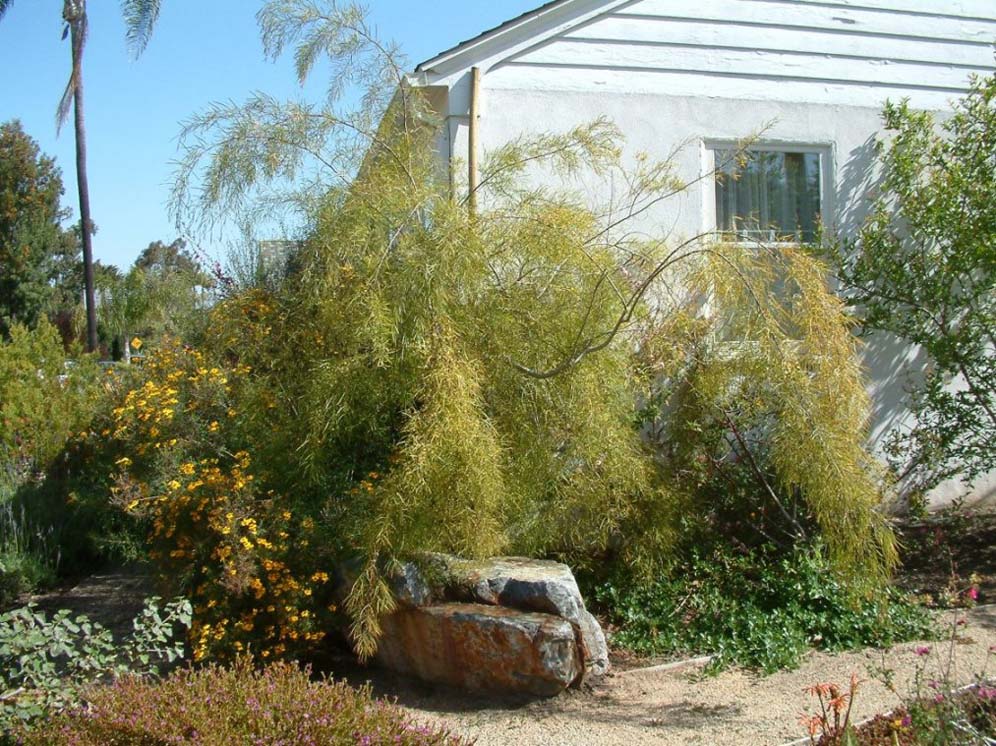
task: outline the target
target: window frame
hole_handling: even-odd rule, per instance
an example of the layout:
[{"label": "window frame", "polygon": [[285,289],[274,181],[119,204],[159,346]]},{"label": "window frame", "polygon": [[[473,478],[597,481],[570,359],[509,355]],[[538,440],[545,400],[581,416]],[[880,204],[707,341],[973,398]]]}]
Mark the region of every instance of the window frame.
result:
[{"label": "window frame", "polygon": [[[825,141],[764,139],[750,145],[746,150],[753,152],[816,153],[820,160],[820,216],[822,224],[825,228],[832,230],[836,221],[836,211],[834,202],[835,188],[836,149],[834,143]],[[718,231],[716,196],[716,152],[723,150],[735,150],[743,145],[740,141],[729,139],[703,139],[701,145],[702,173],[706,176],[702,180],[702,235],[712,236],[712,240],[717,243],[731,243],[741,246],[783,245],[790,246],[801,245],[796,241],[780,241],[766,242],[758,240],[739,240],[731,242]]]}]

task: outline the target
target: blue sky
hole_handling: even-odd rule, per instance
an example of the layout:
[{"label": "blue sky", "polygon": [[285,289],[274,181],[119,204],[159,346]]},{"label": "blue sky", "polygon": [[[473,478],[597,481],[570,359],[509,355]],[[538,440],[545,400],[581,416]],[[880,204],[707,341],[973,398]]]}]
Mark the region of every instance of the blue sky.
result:
[{"label": "blue sky", "polygon": [[[180,122],[213,101],[242,100],[254,89],[288,97],[298,92],[290,60],[269,64],[263,58],[254,16],[261,3],[254,0],[165,0],[156,33],[144,55],[134,62],[126,51],[118,0],[90,0],[90,34],[84,65],[91,210],[99,231],[94,241],[95,256],[102,262],[126,267],[151,240],[171,241],[177,234],[165,212]],[[69,43],[60,41],[62,0],[17,0],[0,23],[0,123],[17,117],[47,155],[54,156],[61,167],[66,188],[63,203],[78,213],[75,190],[74,145],[71,121],[56,138],[55,109],[65,84],[69,65]],[[542,0],[437,0],[433,3],[415,3],[408,0],[372,0],[369,17],[382,36],[400,43],[413,64],[540,4]]]}]

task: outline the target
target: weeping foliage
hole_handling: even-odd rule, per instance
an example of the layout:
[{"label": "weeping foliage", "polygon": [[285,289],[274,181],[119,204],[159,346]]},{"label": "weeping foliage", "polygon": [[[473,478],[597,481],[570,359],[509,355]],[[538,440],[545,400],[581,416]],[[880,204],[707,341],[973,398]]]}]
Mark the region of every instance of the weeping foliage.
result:
[{"label": "weeping foliage", "polygon": [[665,407],[654,432],[667,458],[667,469],[672,476],[693,473],[692,486],[700,489],[711,482],[734,492],[745,478],[751,487],[737,517],[752,516],[748,530],[766,541],[798,540],[813,532],[823,539],[834,567],[869,588],[886,579],[896,560],[896,550],[884,516],[878,511],[884,480],[879,466],[865,448],[870,404],[858,358],[858,343],[842,301],[827,289],[825,267],[810,255],[791,246],[774,249],[716,246],[691,277],[691,286],[708,292],[708,309],[687,305],[652,332],[667,339],[651,338],[643,353],[664,373],[653,385]]},{"label": "weeping foliage", "polygon": [[[297,206],[308,237],[282,284],[235,295],[217,307],[204,347],[251,368],[232,429],[260,466],[259,481],[296,511],[318,517],[328,556],[360,567],[346,603],[358,652],[374,652],[380,616],[394,607],[386,580],[399,560],[435,550],[473,556],[507,553],[555,556],[582,565],[616,552],[632,565],[659,570],[681,540],[690,508],[702,511],[701,480],[687,475],[704,451],[718,464],[738,458],[729,430],[709,425],[737,417],[751,441],[765,444],[761,470],[776,501],[793,499],[820,529],[841,572],[853,577],[880,578],[893,559],[889,537],[876,515],[877,483],[862,445],[867,406],[847,318],[825,286],[821,267],[801,253],[785,251],[774,265],[736,247],[708,247],[695,237],[677,246],[626,232],[626,222],[683,189],[670,164],[639,157],[630,169],[622,166],[620,133],[602,119],[569,132],[513,141],[485,159],[476,214],[468,213],[465,188],[452,195],[432,152],[436,123],[418,91],[408,87],[391,50],[377,42],[353,7],[332,3],[324,17],[306,0],[269,2],[259,16],[271,51],[297,44],[296,71],[303,78],[323,54],[333,59],[334,81],[321,107],[285,106],[258,96],[242,107],[216,108],[190,123],[174,207],[216,221],[251,222],[259,203]],[[583,171],[629,185],[618,205],[592,211],[566,191],[532,185],[561,183]],[[365,110],[354,116],[335,108],[348,85],[366,86]],[[349,60],[373,56],[385,69],[349,77]],[[383,116],[372,115],[392,74],[400,83]],[[275,200],[273,189],[308,173],[317,175]],[[652,433],[641,427],[637,401],[654,408]],[[792,288],[785,304],[773,286]],[[741,343],[724,342],[734,328]]]},{"label": "weeping foliage", "polygon": [[[634,390],[630,375],[634,327],[613,337],[606,348],[550,378],[522,371],[555,367],[615,324],[631,291],[615,253],[591,238],[596,229],[593,215],[566,200],[528,194],[518,203],[473,216],[440,192],[429,161],[403,149],[404,137],[397,137],[393,153],[404,158],[404,171],[394,155],[373,161],[348,195],[330,194],[317,219],[313,236],[297,260],[299,271],[277,291],[230,299],[216,311],[211,338],[223,341],[223,352],[252,368],[249,434],[268,469],[267,483],[306,502],[307,511],[321,513],[326,532],[340,553],[365,558],[348,603],[359,651],[371,653],[380,615],[392,606],[383,581],[392,559],[434,550],[479,557],[507,552],[587,557],[605,547],[638,496],[652,489],[652,465],[633,419]],[[607,129],[600,124],[594,129],[605,144]],[[579,145],[568,134],[557,145]]]}]

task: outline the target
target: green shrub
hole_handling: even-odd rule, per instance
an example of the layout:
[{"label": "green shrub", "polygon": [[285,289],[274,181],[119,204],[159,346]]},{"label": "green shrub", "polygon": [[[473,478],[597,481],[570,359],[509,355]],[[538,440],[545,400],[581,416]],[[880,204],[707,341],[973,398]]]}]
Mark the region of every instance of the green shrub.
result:
[{"label": "green shrub", "polygon": [[0,344],[0,462],[8,478],[22,479],[46,468],[48,464],[61,450],[70,436],[86,427],[100,402],[101,374],[94,357],[82,355],[67,356],[57,329],[43,319],[33,330],[16,324],[10,329],[10,340]]},{"label": "green shrub", "polygon": [[[59,476],[66,469],[66,445],[88,431],[94,415],[104,405],[110,377],[102,373],[93,356],[67,355],[57,330],[44,319],[33,329],[14,324],[8,341],[0,343],[0,605],[8,605],[16,595],[53,580],[63,560],[73,566],[91,551],[85,550],[87,525],[99,525],[102,521],[80,522],[79,506],[67,506],[68,492]],[[107,515],[106,503],[102,512]]]},{"label": "green shrub", "polygon": [[71,620],[69,610],[60,610],[50,620],[32,605],[0,615],[0,734],[18,724],[31,725],[77,703],[83,687],[110,677],[130,673],[143,675],[156,674],[161,663],[171,663],[182,657],[184,648],[183,638],[176,638],[177,627],[189,627],[191,612],[189,602],[173,601],[160,608],[159,599],[151,598],[133,623],[134,631],[128,638],[116,641],[110,632],[82,615]]},{"label": "green shrub", "polygon": [[714,654],[713,668],[739,665],[768,672],[797,666],[804,652],[813,647],[834,651],[872,645],[883,646],[904,640],[936,637],[936,631],[927,612],[890,588],[870,596],[855,598],[829,566],[823,550],[801,546],[786,554],[767,547],[735,553],[722,548],[707,556],[694,558],[671,575],[646,586],[635,585],[627,578],[601,584],[595,591],[596,599],[620,628],[613,638],[614,643],[639,654],[655,656]]},{"label": "green shrub", "polygon": [[136,746],[171,743],[195,743],[207,746],[302,744],[329,746],[340,744],[426,746],[433,744],[456,746],[465,742],[439,727],[417,725],[392,704],[372,699],[369,688],[356,690],[343,683],[310,680],[308,673],[289,663],[275,663],[260,671],[254,670],[249,659],[241,658],[229,669],[211,666],[195,671],[181,670],[160,683],[130,677],[87,691],[87,706],[59,716],[23,736],[23,746]]}]

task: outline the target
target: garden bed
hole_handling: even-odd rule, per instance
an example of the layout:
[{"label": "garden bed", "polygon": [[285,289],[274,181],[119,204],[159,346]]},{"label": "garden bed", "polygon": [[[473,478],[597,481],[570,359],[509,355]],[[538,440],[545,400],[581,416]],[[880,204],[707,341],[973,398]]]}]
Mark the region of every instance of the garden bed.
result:
[{"label": "garden bed", "polygon": [[[906,691],[922,658],[916,650],[929,645],[938,666],[946,645],[935,641],[898,645],[890,651],[865,650],[832,655],[817,651],[807,655],[800,668],[764,677],[740,670],[729,670],[714,676],[705,676],[702,661],[684,666],[660,668],[674,659],[643,658],[620,650],[613,651],[614,673],[591,686],[570,691],[553,700],[504,699],[472,695],[405,679],[384,671],[360,667],[343,654],[325,662],[325,668],[359,686],[370,680],[377,695],[395,698],[418,720],[428,719],[454,727],[461,734],[476,738],[478,744],[614,744],[618,743],[675,744],[765,744],[793,742],[806,734],[798,718],[815,705],[805,688],[824,681],[846,682],[854,672],[863,682],[854,704],[854,722],[897,711],[902,702],[873,676],[884,668],[892,669],[897,691]],[[68,607],[101,619],[130,619],[130,615],[113,611],[141,595],[134,583],[147,582],[125,573],[96,576],[69,591],[37,598],[45,608]],[[996,639],[996,606],[986,605],[969,611],[957,610],[942,612],[947,622],[964,617],[968,623],[959,629],[954,650],[961,684],[983,666]],[[932,522],[903,529],[911,552],[897,582],[908,588],[939,590],[949,582],[951,571],[931,570],[926,543],[914,544],[910,536],[930,537],[955,535],[949,522]],[[945,543],[955,555],[955,569],[963,579],[973,572],[984,578],[990,578],[995,567],[985,546],[996,523],[992,516],[981,516],[959,527],[958,540]],[[983,580],[980,601],[989,593]]]}]

